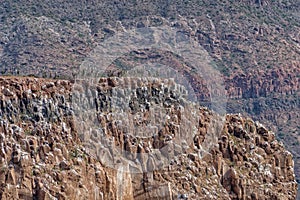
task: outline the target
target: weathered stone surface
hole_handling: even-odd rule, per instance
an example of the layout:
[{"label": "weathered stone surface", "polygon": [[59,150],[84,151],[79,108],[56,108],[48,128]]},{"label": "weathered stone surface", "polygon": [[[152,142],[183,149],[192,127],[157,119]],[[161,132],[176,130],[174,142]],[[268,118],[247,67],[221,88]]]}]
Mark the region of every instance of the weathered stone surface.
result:
[{"label": "weathered stone surface", "polygon": [[[134,100],[134,106],[129,106],[130,112],[134,112],[143,117],[136,120],[134,126],[122,127],[117,121],[125,117],[109,110],[109,100],[113,98],[109,91],[118,86],[124,79],[102,80],[105,89],[99,85],[98,92],[99,98],[97,110],[100,114],[94,118],[101,124],[102,130],[89,131],[89,125],[83,128],[83,135],[77,126],[79,122],[74,120],[74,107],[70,103],[71,88],[72,82],[57,80],[52,81],[32,78],[1,78],[0,84],[14,93],[17,97],[4,94],[0,88],[1,113],[0,124],[0,198],[8,199],[123,199],[213,199],[295,199],[297,187],[295,180],[293,156],[275,139],[274,134],[261,125],[239,115],[227,115],[225,122],[215,143],[205,154],[203,150],[203,143],[212,136],[208,135],[209,120],[219,120],[218,115],[203,108],[188,107],[192,110],[200,117],[194,121],[195,131],[194,138],[190,138],[190,144],[184,144],[178,145],[178,136],[184,132],[188,127],[184,125],[184,111],[176,108],[176,98],[169,102],[170,92],[163,93],[155,99],[151,97],[155,96],[144,89],[135,91],[138,98]],[[150,134],[132,135],[128,134],[128,130],[151,122],[146,107],[158,104],[167,110],[167,123],[153,129],[158,134],[154,136]],[[109,165],[113,155],[123,152],[127,160],[121,158],[115,159],[114,168],[104,165]],[[94,142],[109,143],[109,148],[93,146]],[[135,79],[130,82],[142,85],[148,82]],[[156,85],[151,88],[160,91],[158,79]],[[159,164],[164,158],[167,162],[158,169]],[[133,172],[128,174],[129,168]]]}]

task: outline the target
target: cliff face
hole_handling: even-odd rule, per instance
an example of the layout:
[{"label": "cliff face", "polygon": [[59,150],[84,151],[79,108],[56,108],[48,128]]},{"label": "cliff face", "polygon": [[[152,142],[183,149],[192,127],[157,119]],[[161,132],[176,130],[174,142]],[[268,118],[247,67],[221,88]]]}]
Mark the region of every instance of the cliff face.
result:
[{"label": "cliff face", "polygon": [[182,1],[178,0],[114,1],[78,1],[74,2],[64,1],[29,1],[19,0],[3,2],[0,6],[0,73],[8,75],[33,75],[39,77],[73,79],[80,65],[93,49],[115,33],[146,26],[157,26],[166,25],[178,27],[196,39],[201,46],[209,53],[219,70],[223,73],[226,84],[226,88],[230,97],[227,109],[228,113],[241,113],[254,119],[263,122],[268,128],[277,133],[277,138],[284,142],[286,147],[295,157],[295,170],[298,182],[300,177],[299,116],[300,111],[299,96],[299,44],[300,40],[299,9],[299,3],[293,0],[271,1],[267,0],[219,1],[198,0]]},{"label": "cliff face", "polygon": [[[256,119],[262,120],[276,130],[286,130],[284,141],[291,150],[297,147],[290,142],[298,137],[299,129],[295,121],[299,120],[298,115],[293,112],[299,110],[299,103],[296,103],[299,90],[299,26],[299,3],[291,0],[276,1],[257,1],[247,0],[233,3],[229,1],[222,1],[192,0],[188,2],[176,0],[166,1],[113,1],[79,1],[75,3],[66,1],[26,1],[20,0],[1,4],[0,9],[0,57],[0,70],[2,74],[25,75],[34,75],[40,77],[73,78],[81,63],[98,44],[118,31],[146,26],[158,26],[174,19],[179,27],[197,39],[200,45],[208,52],[224,75],[230,97],[240,99],[231,101],[243,105],[244,110],[234,106],[229,106],[229,112],[247,114]],[[278,104],[272,113],[267,104],[274,100],[273,104]],[[287,126],[283,124],[293,124],[293,126]],[[294,150],[296,156],[298,151]]]},{"label": "cliff face", "polygon": [[[130,102],[123,113],[124,116],[141,116],[141,118],[132,118],[133,126],[137,129],[152,123],[151,110],[157,106],[166,112],[162,120],[167,120],[155,129],[157,134],[141,135],[131,135],[130,123],[125,130],[116,119],[115,109],[112,105],[114,92],[118,92],[119,83],[127,82],[123,79],[102,79],[98,86],[94,102],[72,100],[77,93],[73,90],[81,91],[82,88],[75,86],[71,81],[15,77],[1,77],[0,82],[0,104],[1,108],[0,119],[0,165],[1,199],[50,199],[54,197],[60,199],[193,199],[205,198],[210,199],[296,199],[297,185],[295,179],[293,158],[291,153],[285,149],[282,143],[277,141],[274,133],[259,123],[239,115],[227,115],[224,121],[219,125],[221,117],[205,108],[196,106],[181,106],[191,104],[176,95],[179,87],[171,81],[166,84],[164,80],[147,81],[134,78],[130,83],[143,84],[131,91]],[[89,132],[85,126],[80,126],[85,118],[76,117],[78,108],[92,103],[96,115],[88,120],[98,127],[97,131]],[[195,127],[194,134],[186,136],[189,132],[185,127],[185,120],[192,122],[189,126]],[[182,138],[191,143],[180,143]],[[111,141],[112,145],[105,146],[106,141]],[[196,120],[190,120],[191,112]],[[121,119],[125,124],[128,119]],[[109,162],[113,156],[113,162]],[[83,112],[81,117],[86,116]]]},{"label": "cliff face", "polygon": [[300,106],[299,95],[299,65],[286,67],[285,69],[273,70],[266,72],[259,71],[245,75],[245,74],[234,76],[227,80],[227,88],[230,98],[228,102],[227,111],[231,113],[238,112],[248,116],[252,116],[254,119],[262,122],[268,127],[277,133],[278,139],[284,142],[289,151],[291,151],[296,159],[295,169],[297,176],[300,172],[299,163],[299,117]]}]

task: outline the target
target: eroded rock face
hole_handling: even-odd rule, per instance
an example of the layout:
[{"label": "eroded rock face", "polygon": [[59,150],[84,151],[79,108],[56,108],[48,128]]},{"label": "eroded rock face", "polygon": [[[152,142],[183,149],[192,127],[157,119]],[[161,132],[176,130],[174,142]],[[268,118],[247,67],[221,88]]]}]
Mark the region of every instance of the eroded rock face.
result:
[{"label": "eroded rock face", "polygon": [[[135,28],[158,26],[169,23],[169,26],[179,27],[185,32],[197,39],[200,45],[207,51],[217,64],[223,73],[226,80],[226,86],[232,99],[229,108],[229,112],[247,114],[267,125],[283,137],[281,138],[297,160],[296,171],[300,182],[300,157],[298,121],[300,117],[299,100],[299,69],[300,64],[299,47],[299,4],[292,0],[279,1],[261,0],[244,0],[234,4],[228,1],[217,3],[213,1],[168,1],[162,0],[150,2],[118,1],[103,0],[96,3],[92,1],[65,2],[52,0],[44,2],[40,1],[5,2],[1,5],[0,38],[0,70],[2,74],[27,75],[34,75],[40,77],[73,78],[82,62],[95,47],[104,40],[117,33]],[[11,95],[9,91],[5,91],[6,95]]]},{"label": "eroded rock face", "polygon": [[[70,81],[7,77],[0,79],[0,169],[1,199],[127,199],[238,199],[295,199],[297,190],[294,172],[294,164],[292,156],[281,143],[276,140],[274,134],[259,123],[237,115],[227,115],[224,123],[217,138],[208,141],[216,141],[204,152],[205,143],[211,136],[208,131],[212,121],[216,121],[221,117],[203,107],[189,107],[198,117],[194,125],[197,130],[186,147],[175,145],[181,131],[175,128],[180,125],[185,115],[181,110],[176,109],[177,99],[169,99],[169,94],[167,90],[161,90],[159,79],[157,87],[150,82],[151,91],[136,91],[138,95],[128,105],[128,112],[143,114],[141,118],[134,122],[141,126],[151,122],[146,108],[158,105],[168,111],[170,123],[164,123],[156,129],[158,135],[129,135],[130,126],[124,129],[116,124],[113,116],[109,98],[114,97],[108,92],[116,89],[121,79],[104,79],[98,84],[95,108],[95,118],[100,125],[98,131],[91,131],[88,139],[98,141],[100,132],[104,138],[108,138],[118,150],[129,153],[117,161],[113,168],[109,167],[104,157],[112,157],[112,152],[116,153],[115,148],[108,149],[104,146],[95,152],[90,151],[90,147],[85,144],[87,140],[78,125],[80,121],[73,116],[76,111],[76,106],[71,98],[74,93],[71,89],[73,85]],[[159,151],[161,157],[168,161],[161,168],[157,167],[158,159],[151,152]],[[155,96],[156,89],[161,96]],[[174,141],[174,146],[167,146]]]}]

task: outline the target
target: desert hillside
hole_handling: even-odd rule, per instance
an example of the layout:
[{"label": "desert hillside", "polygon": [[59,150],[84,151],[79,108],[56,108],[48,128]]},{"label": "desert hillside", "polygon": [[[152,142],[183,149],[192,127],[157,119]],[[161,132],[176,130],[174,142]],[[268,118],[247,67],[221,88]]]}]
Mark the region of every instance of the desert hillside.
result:
[{"label": "desert hillside", "polygon": [[[0,74],[6,76],[17,76],[21,78],[2,78],[7,82],[16,81],[16,86],[27,79],[34,80],[33,77],[45,79],[36,79],[37,82],[44,82],[47,78],[51,82],[62,81],[67,89],[62,90],[61,94],[67,97],[72,89],[68,88],[78,77],[84,63],[98,46],[120,33],[125,33],[131,30],[140,30],[146,27],[169,27],[176,28],[195,40],[211,59],[211,65],[221,73],[227,95],[226,113],[239,113],[246,118],[250,118],[265,125],[268,130],[274,132],[277,140],[283,142],[286,149],[294,155],[296,180],[300,182],[300,128],[299,124],[300,102],[299,98],[300,56],[300,2],[291,0],[272,1],[268,0],[250,0],[232,1],[184,0],[106,1],[59,1],[39,0],[33,1],[17,0],[1,2],[0,7]],[[160,51],[147,53],[142,51],[130,52],[125,56],[121,58],[123,67],[135,63],[143,64],[145,60],[151,62],[158,62],[169,65],[180,71],[181,64],[179,59],[167,52]],[[194,83],[197,97],[206,99],[210,94],[199,80],[190,78]],[[11,120],[23,116],[12,114],[2,114],[6,120]],[[28,120],[32,122],[31,117],[39,119],[35,114],[28,114],[30,118],[20,118],[18,123]],[[3,113],[11,109],[9,103],[2,106],[1,111]],[[15,109],[23,111],[23,103],[15,104]],[[3,90],[2,97],[11,92]],[[61,93],[55,89],[48,87],[55,93]],[[50,116],[57,120],[58,116],[53,116],[49,110]],[[12,93],[16,95],[18,90],[12,89]],[[7,83],[2,82],[0,87],[4,87]],[[8,123],[14,124],[15,120]],[[44,127],[39,128],[44,131]]]}]

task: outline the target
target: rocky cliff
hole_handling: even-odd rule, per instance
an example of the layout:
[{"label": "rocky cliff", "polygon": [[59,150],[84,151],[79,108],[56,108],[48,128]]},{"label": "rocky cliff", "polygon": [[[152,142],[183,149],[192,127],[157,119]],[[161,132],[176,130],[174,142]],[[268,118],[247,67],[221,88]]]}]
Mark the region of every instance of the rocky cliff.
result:
[{"label": "rocky cliff", "polygon": [[[276,138],[274,133],[259,123],[247,118],[232,114],[222,117],[206,108],[191,104],[178,93],[181,87],[170,81],[156,79],[152,80],[113,78],[103,78],[97,85],[78,84],[69,81],[20,77],[0,77],[0,104],[1,108],[0,119],[0,165],[1,199],[170,199],[296,199],[297,185],[295,180],[293,156]],[[139,86],[132,89],[126,104],[122,113],[123,118],[119,118],[114,106],[114,92],[120,92],[118,88],[129,82]],[[151,118],[151,109],[156,107],[165,111],[160,124],[155,130],[147,135],[132,134],[131,130],[136,130],[154,122],[155,118]],[[81,98],[74,100],[79,91],[84,91],[80,94],[90,93],[84,88],[93,87],[97,89],[92,102],[84,101],[85,97],[79,94]],[[87,112],[81,112],[78,118],[78,108],[93,104],[94,116]],[[195,127],[192,135],[185,135],[190,133],[185,125],[186,121],[194,122],[187,127]],[[123,116],[141,116],[132,118],[132,124],[126,124],[129,118]],[[88,131],[93,125],[99,129]],[[82,123],[84,119],[92,124]],[[120,119],[126,127],[119,124]],[[190,142],[183,144],[183,139]],[[109,140],[111,143],[105,147]]]},{"label": "rocky cliff", "polygon": [[92,50],[108,38],[119,32],[147,26],[158,26],[165,25],[178,27],[197,40],[200,45],[209,53],[217,67],[223,74],[230,97],[227,110],[231,113],[240,113],[262,122],[270,129],[276,133],[277,139],[284,142],[286,147],[295,157],[295,171],[298,182],[300,182],[299,115],[300,111],[299,96],[299,34],[300,30],[299,15],[300,5],[298,1],[290,0],[273,1],[267,0],[218,1],[202,0],[194,0],[184,1],[180,0],[110,1],[102,0],[80,1],[45,1],[39,0],[33,1],[18,0],[2,2],[0,6],[0,73],[8,75],[28,75],[47,78],[73,79],[79,67]]}]

